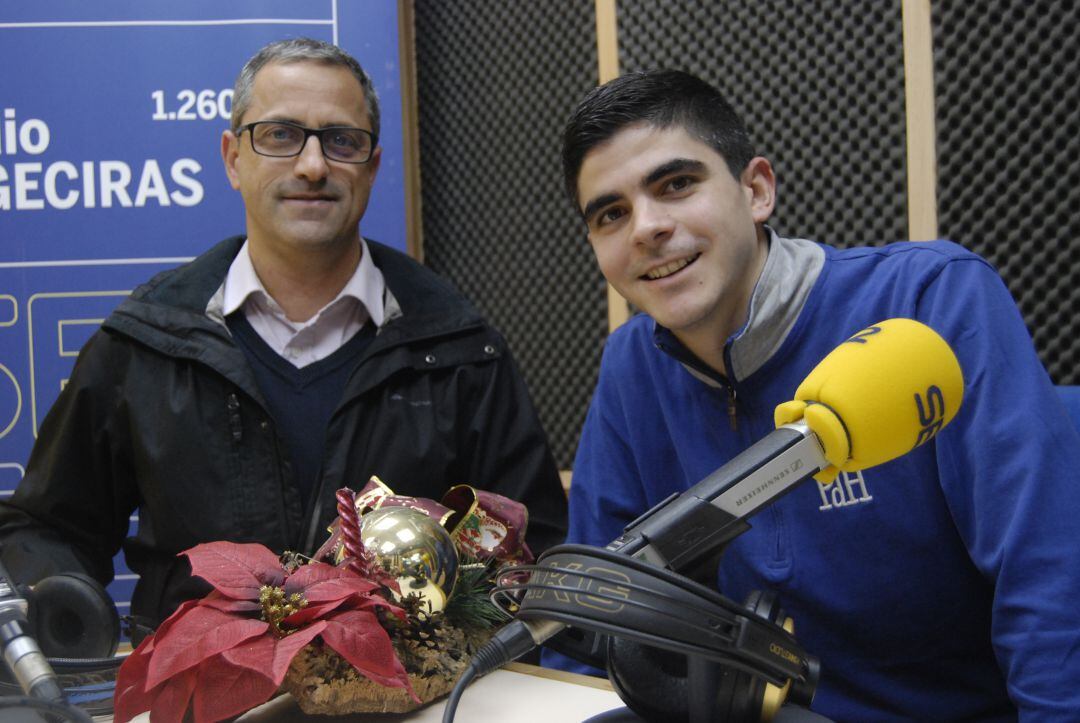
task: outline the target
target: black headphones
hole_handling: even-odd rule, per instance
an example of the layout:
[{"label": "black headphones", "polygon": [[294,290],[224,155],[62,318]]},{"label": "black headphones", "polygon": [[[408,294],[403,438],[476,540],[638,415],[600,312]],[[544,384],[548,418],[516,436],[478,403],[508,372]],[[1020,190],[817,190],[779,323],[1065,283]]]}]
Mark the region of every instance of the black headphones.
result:
[{"label": "black headphones", "polygon": [[[548,641],[550,647],[594,665],[604,660],[613,687],[631,710],[648,721],[768,721],[784,703],[809,706],[821,671],[818,660],[804,651],[792,635],[793,622],[785,616],[772,593],[753,593],[742,607],[709,587],[630,557],[587,546],[565,545],[550,549],[535,564],[507,569],[493,594],[504,600],[508,595],[517,607],[517,617],[524,620],[552,620],[572,626],[565,639]],[[575,632],[574,628],[594,634],[591,638]]]},{"label": "black headphones", "polygon": [[[818,662],[811,656],[807,656],[808,670],[807,682],[790,679],[780,686],[738,668],[638,643],[628,638],[610,637],[607,642],[607,671],[612,685],[629,707],[646,720],[683,721],[707,720],[740,721],[771,721],[784,703],[808,706],[812,700],[819,672]],[[747,612],[779,626],[789,634],[793,631],[793,622],[778,605],[774,593],[754,591],[744,604]]]},{"label": "black headphones", "polygon": [[68,698],[68,704],[27,697],[6,666],[0,666],[0,719],[7,720],[17,711],[21,713],[17,720],[39,719],[90,722],[90,715],[111,714],[115,677],[122,659],[115,657],[120,634],[120,621],[115,604],[105,589],[97,580],[80,573],[61,573],[43,579],[32,586],[17,585],[17,594],[27,602],[27,632],[36,642]]},{"label": "black headphones", "polygon": [[63,573],[44,578],[33,586],[21,590],[28,603],[28,617],[32,635],[47,658],[63,659],[99,659],[112,658],[117,650],[120,633],[119,615],[112,599],[103,586],[92,577],[79,573]]}]

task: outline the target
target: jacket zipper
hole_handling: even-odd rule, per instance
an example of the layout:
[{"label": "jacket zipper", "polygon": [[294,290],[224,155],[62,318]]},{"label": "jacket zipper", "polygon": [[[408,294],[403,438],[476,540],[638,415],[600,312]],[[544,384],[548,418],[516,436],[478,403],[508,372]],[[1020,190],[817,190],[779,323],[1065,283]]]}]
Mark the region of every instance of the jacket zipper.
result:
[{"label": "jacket zipper", "polygon": [[231,435],[235,443],[240,443],[242,439],[242,422],[239,411],[239,402],[236,393],[229,393],[226,400],[230,430]]},{"label": "jacket zipper", "polygon": [[736,391],[733,385],[729,383],[727,386],[727,408],[730,426],[733,432],[738,431],[736,396]]},{"label": "jacket zipper", "polygon": [[[270,413],[256,401],[252,400],[254,404],[260,408],[265,419],[259,423],[261,430],[270,437],[268,441],[274,456],[274,467],[277,472],[277,479],[282,501],[278,508],[279,521],[284,539],[292,539],[288,517],[284,509],[285,501],[287,494],[284,464],[278,444],[276,431]],[[237,445],[242,441],[242,423],[238,393],[230,392],[226,398],[226,406],[229,413],[230,436]]]},{"label": "jacket zipper", "polygon": [[[773,529],[772,535],[773,543],[771,554],[773,565],[780,565],[786,562],[790,564],[790,554],[788,550],[788,539],[783,517],[776,505],[770,505],[768,513],[771,518]],[[732,431],[738,431],[738,398],[736,386],[732,379],[731,372],[730,344],[725,347],[724,354],[725,364],[729,373],[727,378],[728,406],[728,415]],[[747,429],[747,434],[752,435],[756,434],[752,424]],[[771,426],[767,420],[763,420],[767,426]],[[749,440],[748,444],[757,440]]]},{"label": "jacket zipper", "polygon": [[726,371],[727,407],[729,421],[732,432],[738,431],[737,406],[737,393],[732,373],[732,365],[730,352],[731,346],[731,342],[726,343],[723,351],[724,363]]}]

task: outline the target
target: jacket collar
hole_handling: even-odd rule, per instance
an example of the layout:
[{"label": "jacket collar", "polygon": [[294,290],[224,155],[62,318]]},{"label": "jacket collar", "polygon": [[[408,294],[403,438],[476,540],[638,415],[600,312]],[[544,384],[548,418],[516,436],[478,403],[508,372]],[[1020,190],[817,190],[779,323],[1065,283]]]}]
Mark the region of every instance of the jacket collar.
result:
[{"label": "jacket collar", "polygon": [[[103,324],[103,328],[125,336],[169,356],[196,360],[216,370],[257,400],[263,400],[255,379],[220,315],[220,290],[229,267],[243,242],[244,236],[228,238],[187,264],[159,274],[136,290],[112,312]],[[400,347],[414,341],[438,339],[481,328],[484,322],[479,314],[448,282],[404,254],[375,242],[368,241],[373,260],[386,280],[386,317],[377,337],[365,350],[364,357],[369,358],[393,347]],[[367,387],[378,383],[394,368],[388,367],[363,378]]]},{"label": "jacket collar", "polygon": [[[244,242],[244,236],[235,236],[221,242],[192,261],[175,269],[163,272],[139,287],[115,311],[109,325],[130,332],[130,327],[118,318],[126,316],[155,327],[159,331],[185,337],[193,328],[216,328],[226,335],[222,310],[223,295],[222,287],[229,268]],[[447,281],[401,252],[374,241],[366,240],[374,264],[382,273],[386,283],[384,294],[384,324],[379,333],[394,331],[392,336],[401,341],[452,333],[481,324],[482,319],[474,307]]]},{"label": "jacket collar", "polygon": [[820,245],[809,240],[783,237],[766,225],[769,238],[769,249],[765,265],[752,294],[747,320],[743,326],[726,341],[725,358],[728,374],[726,379],[691,353],[670,331],[658,324],[654,325],[654,342],[658,348],[676,359],[694,376],[710,386],[718,386],[747,379],[777,352],[795,324],[824,265],[825,251]]}]

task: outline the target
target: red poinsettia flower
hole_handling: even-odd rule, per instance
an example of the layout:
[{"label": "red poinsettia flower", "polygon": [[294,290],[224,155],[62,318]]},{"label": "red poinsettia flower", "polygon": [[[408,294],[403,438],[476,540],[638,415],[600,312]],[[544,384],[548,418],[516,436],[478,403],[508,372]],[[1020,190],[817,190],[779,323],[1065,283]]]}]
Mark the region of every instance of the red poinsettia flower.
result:
[{"label": "red poinsettia flower", "polygon": [[218,542],[198,545],[185,552],[194,573],[216,588],[205,599],[186,602],[130,655],[118,672],[115,699],[115,721],[122,722],[148,710],[154,723],[182,722],[190,711],[195,722],[229,719],[268,700],[279,688],[293,658],[304,646],[318,638],[352,664],[363,675],[382,686],[406,688],[417,702],[406,672],[375,612],[380,607],[402,618],[405,613],[378,594],[379,586],[348,568],[314,562],[288,573],[275,554],[261,545]]}]

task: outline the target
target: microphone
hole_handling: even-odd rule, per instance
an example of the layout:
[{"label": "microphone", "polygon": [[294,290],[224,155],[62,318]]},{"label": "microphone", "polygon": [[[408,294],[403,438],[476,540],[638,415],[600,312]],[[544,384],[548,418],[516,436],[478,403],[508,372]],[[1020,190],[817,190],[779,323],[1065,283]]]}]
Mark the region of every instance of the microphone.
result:
[{"label": "microphone", "polygon": [[[792,400],[776,406],[773,418],[778,428],[683,493],[675,493],[629,524],[605,549],[676,573],[710,562],[728,542],[751,527],[745,519],[812,477],[825,484],[832,482],[840,471],[857,471],[890,461],[929,441],[955,417],[963,397],[963,377],[958,360],[946,341],[931,328],[911,319],[892,318],[855,333],[826,356],[799,385]],[[514,660],[567,627],[564,623],[543,619],[518,619],[502,628],[474,657],[445,708],[450,717],[461,691],[470,680]],[[521,609],[526,611],[530,597],[526,593]]]},{"label": "microphone", "polygon": [[28,604],[17,592],[13,581],[0,564],[0,646],[5,661],[23,690],[29,697],[57,703],[65,702],[65,698],[55,674],[35,641],[26,631],[28,625],[27,614]]},{"label": "microphone", "polygon": [[821,361],[796,390],[794,400],[777,406],[774,417],[777,428],[802,418],[819,439],[830,465],[815,477],[822,483],[830,483],[839,471],[854,472],[888,462],[929,441],[954,418],[962,402],[964,382],[959,362],[947,342],[930,327],[910,319],[896,318],[866,328],[840,345]]},{"label": "microphone", "polygon": [[928,326],[914,320],[897,318],[884,321],[858,332],[827,355],[797,388],[794,400],[778,405],[773,414],[777,429],[683,493],[675,493],[632,522],[606,549],[630,555],[679,573],[708,559],[722,546],[749,528],[745,519],[812,476],[824,485],[832,482],[840,471],[853,472],[888,462],[929,441],[955,417],[963,397],[963,377],[958,360],[946,341]]}]

